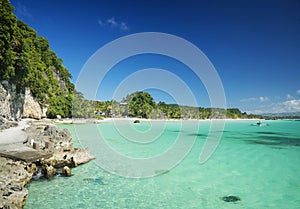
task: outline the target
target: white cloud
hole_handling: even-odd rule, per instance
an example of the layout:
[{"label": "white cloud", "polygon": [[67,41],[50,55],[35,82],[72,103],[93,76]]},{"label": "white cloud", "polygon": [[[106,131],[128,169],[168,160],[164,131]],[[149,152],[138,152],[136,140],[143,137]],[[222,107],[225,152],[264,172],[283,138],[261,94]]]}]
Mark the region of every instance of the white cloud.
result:
[{"label": "white cloud", "polygon": [[114,17],[111,18],[106,21],[107,23],[110,27],[114,27],[118,26],[118,23],[116,22]]},{"label": "white cloud", "polygon": [[269,98],[268,97],[260,96],[262,97],[254,98],[256,97],[245,98],[240,100],[240,102],[250,102],[257,101],[264,102],[269,101]]},{"label": "white cloud", "polygon": [[247,110],[246,112],[249,114],[253,114],[260,115],[264,113],[267,113],[262,110]]},{"label": "white cloud", "polygon": [[300,95],[300,90],[299,88],[296,92],[297,95]]},{"label": "white cloud", "polygon": [[259,96],[259,100],[262,102],[265,102],[269,100],[269,99],[270,98],[261,96],[260,98]]},{"label": "white cloud", "polygon": [[28,10],[26,6],[19,2],[18,1],[16,8],[15,8],[17,16],[20,18],[21,17],[32,19],[33,17],[32,15]]},{"label": "white cloud", "polygon": [[129,29],[126,23],[122,22],[121,21],[120,28],[121,30],[125,31]]},{"label": "white cloud", "polygon": [[257,109],[246,111],[248,112],[256,114],[269,113],[279,113],[296,112],[300,112],[300,99],[298,100],[292,99],[294,100],[288,100],[283,102],[273,103],[272,103],[268,105],[259,106]]},{"label": "white cloud", "polygon": [[117,28],[123,31],[125,31],[129,30],[129,28],[126,22],[118,22],[115,17],[112,17],[104,21],[100,20],[102,19],[97,19],[98,24],[102,27]]},{"label": "white cloud", "polygon": [[256,98],[252,97],[250,98],[246,98],[239,100],[242,102],[248,102],[255,101],[258,99]]},{"label": "white cloud", "polygon": [[300,100],[290,100],[286,101],[282,103],[282,107],[284,112],[299,112],[300,110]]},{"label": "white cloud", "polygon": [[104,27],[105,25],[104,21],[103,23],[99,18],[97,21],[100,26]]},{"label": "white cloud", "polygon": [[287,95],[287,99],[294,99],[294,97],[292,95],[288,94]]}]

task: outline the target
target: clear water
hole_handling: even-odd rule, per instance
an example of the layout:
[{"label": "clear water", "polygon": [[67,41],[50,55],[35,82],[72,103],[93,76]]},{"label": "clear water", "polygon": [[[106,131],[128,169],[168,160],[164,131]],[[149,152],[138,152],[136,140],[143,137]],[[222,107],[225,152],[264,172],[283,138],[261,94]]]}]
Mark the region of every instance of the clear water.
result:
[{"label": "clear water", "polygon": [[[227,121],[221,142],[212,157],[205,164],[199,164],[199,154],[202,148],[209,129],[209,122],[202,121],[198,132],[188,128],[181,131],[187,139],[196,137],[196,141],[191,151],[180,164],[168,172],[155,177],[142,179],[131,179],[112,174],[98,167],[95,161],[72,169],[74,176],[69,178],[57,177],[50,181],[46,180],[33,181],[28,185],[29,193],[25,209],[34,208],[145,208],[208,208],[287,208],[291,209],[300,207],[300,121],[266,121],[270,126],[251,126],[251,121]],[[137,134],[146,134],[149,127],[157,131],[162,126],[164,130],[155,141],[144,145],[143,149],[138,149],[134,143],[130,143],[118,134],[113,123],[100,123],[98,127],[110,145],[118,151],[134,157],[149,157],[160,153],[172,145],[181,126],[179,122],[157,123],[152,124],[142,123],[136,126],[139,131]],[[91,125],[61,125],[61,128],[67,128],[72,132],[74,143],[79,146],[74,129],[82,133],[91,140],[97,140],[90,131]],[[222,201],[222,197],[227,195],[238,196],[241,200],[234,203]],[[126,127],[126,123],[119,126]]]}]

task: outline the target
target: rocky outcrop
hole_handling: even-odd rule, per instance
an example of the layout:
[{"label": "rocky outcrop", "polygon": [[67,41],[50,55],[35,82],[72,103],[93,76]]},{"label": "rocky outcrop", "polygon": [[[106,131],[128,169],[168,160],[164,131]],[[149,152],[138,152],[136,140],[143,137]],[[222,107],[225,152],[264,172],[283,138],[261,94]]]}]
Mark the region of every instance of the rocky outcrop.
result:
[{"label": "rocky outcrop", "polygon": [[22,117],[25,118],[30,118],[39,119],[44,118],[46,117],[47,107],[42,107],[38,102],[32,95],[29,88],[25,88],[25,94],[23,108]]},{"label": "rocky outcrop", "polygon": [[28,172],[25,168],[27,163],[19,161],[15,161],[6,158],[0,157],[0,177],[1,175],[0,182],[0,208],[22,208],[25,203],[26,198],[28,194],[27,190],[24,186],[30,181],[32,177],[32,173]]},{"label": "rocky outcrop", "polygon": [[53,125],[49,125],[35,124],[36,125],[31,125],[27,132],[29,132],[27,140],[27,145],[30,147],[33,139],[34,143],[39,145],[38,149],[52,152],[52,157],[38,161],[37,163],[41,167],[37,170],[39,170],[44,174],[46,178],[51,179],[54,175],[59,174],[69,176],[71,175],[71,171],[69,169],[88,162],[96,157],[89,155],[89,149],[79,148],[74,148],[72,141],[72,136],[68,129],[60,130],[57,126]]},{"label": "rocky outcrop", "polygon": [[5,118],[12,121],[14,120],[18,120],[21,118],[32,118],[37,119],[46,118],[47,106],[41,106],[38,102],[32,95],[29,88],[25,88],[23,92],[17,92],[15,85],[10,83],[6,81],[0,81],[0,117]]},{"label": "rocky outcrop", "polygon": [[70,177],[72,175],[71,170],[68,166],[65,166],[63,167],[64,175]]},{"label": "rocky outcrop", "polygon": [[43,177],[49,179],[58,174],[68,177],[72,175],[71,168],[72,168],[96,158],[90,155],[88,149],[78,148],[73,148],[72,137],[68,129],[60,130],[56,125],[48,125],[37,122],[26,129],[27,136],[27,141],[24,142],[24,146],[28,146],[33,147],[33,143],[38,146],[36,148],[42,151],[51,153],[52,157],[45,159],[46,158],[39,159],[34,162],[26,163],[22,161],[16,161],[6,158],[0,157],[0,208],[22,208],[25,203],[28,193],[27,189],[24,186],[33,178]]},{"label": "rocky outcrop", "polygon": [[32,125],[28,130],[28,145],[32,139],[40,145],[40,149],[44,149],[46,144],[46,142],[51,142],[53,146],[56,150],[63,151],[69,151],[74,150],[73,146],[71,133],[66,129],[61,130],[56,126],[51,124],[49,125],[45,125],[42,124],[38,125]]}]

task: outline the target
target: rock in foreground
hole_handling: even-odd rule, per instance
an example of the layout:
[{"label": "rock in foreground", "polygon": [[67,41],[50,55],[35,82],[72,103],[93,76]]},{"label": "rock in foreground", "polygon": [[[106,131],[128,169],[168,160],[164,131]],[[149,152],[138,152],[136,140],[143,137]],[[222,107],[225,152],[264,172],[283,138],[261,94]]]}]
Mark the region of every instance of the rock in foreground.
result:
[{"label": "rock in foreground", "polygon": [[88,149],[80,148],[74,148],[71,138],[72,138],[70,133],[67,129],[61,130],[56,125],[49,125],[33,124],[28,128],[26,129],[27,135],[27,139],[24,143],[24,146],[29,146],[46,153],[50,153],[52,157],[46,159],[42,158],[30,163],[28,163],[21,161],[17,161],[1,157],[0,158],[0,208],[22,208],[25,204],[28,193],[27,189],[24,186],[29,183],[33,176],[40,175],[48,179],[49,179],[58,174],[65,176],[72,176],[71,168],[72,168],[96,158],[90,155]]},{"label": "rock in foreground", "polygon": [[0,208],[22,208],[25,203],[28,193],[27,189],[24,186],[30,181],[32,177],[32,173],[28,172],[25,168],[27,163],[19,161],[15,161],[6,158],[0,157],[0,194]]}]

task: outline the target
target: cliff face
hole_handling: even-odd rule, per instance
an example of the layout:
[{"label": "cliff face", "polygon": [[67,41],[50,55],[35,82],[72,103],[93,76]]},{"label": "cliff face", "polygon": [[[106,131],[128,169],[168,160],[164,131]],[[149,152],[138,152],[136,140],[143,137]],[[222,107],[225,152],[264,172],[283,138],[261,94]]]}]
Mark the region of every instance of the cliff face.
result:
[{"label": "cliff face", "polygon": [[9,120],[17,120],[21,118],[23,110],[24,96],[22,93],[17,94],[15,85],[12,85],[5,81],[0,82],[0,116]]},{"label": "cliff face", "polygon": [[44,118],[46,117],[46,113],[48,108],[46,107],[41,106],[36,99],[32,97],[29,87],[25,88],[25,95],[24,99],[22,117],[25,118],[30,118],[39,119]]},{"label": "cliff face", "polygon": [[47,107],[41,107],[41,106],[33,96],[32,96],[29,88],[25,88],[23,92],[19,93],[17,93],[16,88],[14,84],[10,84],[6,81],[2,81],[0,84],[0,117],[6,118],[8,120],[18,120],[21,118],[29,118],[40,119],[46,117]]}]

